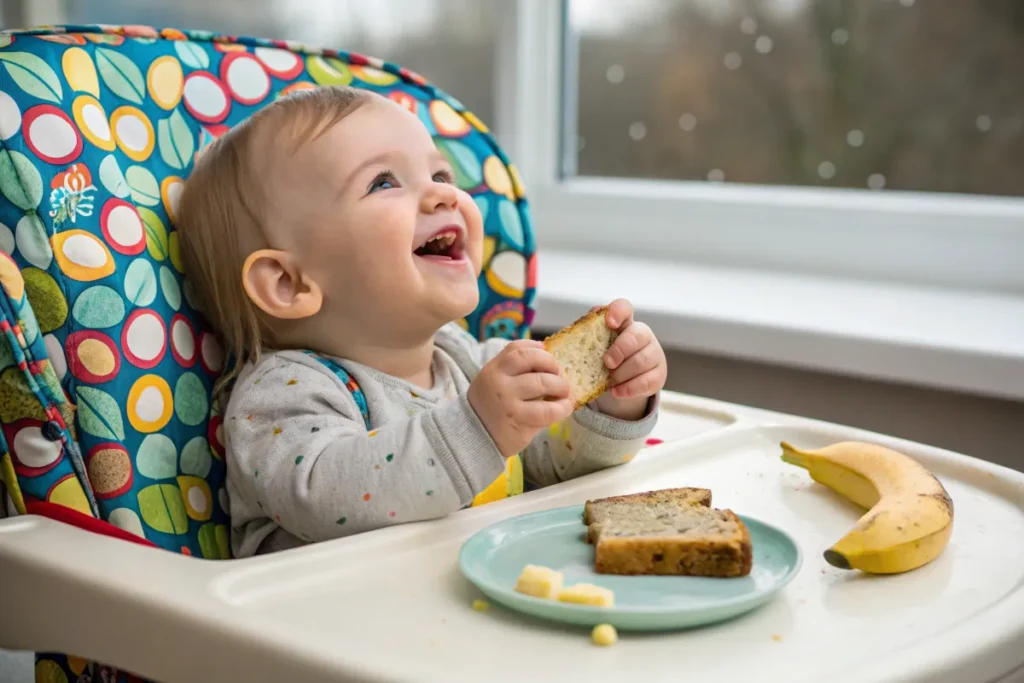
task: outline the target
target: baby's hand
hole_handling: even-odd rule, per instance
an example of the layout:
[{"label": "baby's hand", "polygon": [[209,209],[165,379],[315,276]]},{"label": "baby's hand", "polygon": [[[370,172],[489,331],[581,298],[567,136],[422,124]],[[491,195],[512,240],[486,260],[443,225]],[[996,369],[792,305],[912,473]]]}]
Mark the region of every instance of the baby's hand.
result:
[{"label": "baby's hand", "polygon": [[573,403],[569,400],[570,388],[555,359],[536,341],[519,340],[511,343],[483,367],[469,387],[468,400],[495,443],[502,456],[509,457],[523,450],[540,430],[566,418],[573,412]]},{"label": "baby's hand", "polygon": [[597,407],[600,412],[623,420],[636,420],[642,418],[646,412],[650,397],[657,395],[664,388],[667,377],[667,363],[664,351],[652,331],[647,325],[634,321],[632,304],[624,299],[617,299],[610,304],[606,313],[606,322],[609,328],[618,331],[618,337],[606,353],[604,359],[605,364],[611,371],[610,391],[597,398]]}]

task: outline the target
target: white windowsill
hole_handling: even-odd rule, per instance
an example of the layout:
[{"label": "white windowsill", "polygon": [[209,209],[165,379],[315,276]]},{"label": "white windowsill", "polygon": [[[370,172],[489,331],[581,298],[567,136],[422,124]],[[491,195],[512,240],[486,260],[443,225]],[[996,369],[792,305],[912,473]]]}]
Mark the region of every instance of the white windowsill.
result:
[{"label": "white windowsill", "polygon": [[886,283],[847,281],[817,276],[742,270],[621,257],[543,250],[539,258],[539,283],[535,329],[554,329],[569,323],[592,306],[619,297],[631,299],[639,317],[653,327],[665,348],[712,354],[1024,401],[1024,295],[934,289]]}]

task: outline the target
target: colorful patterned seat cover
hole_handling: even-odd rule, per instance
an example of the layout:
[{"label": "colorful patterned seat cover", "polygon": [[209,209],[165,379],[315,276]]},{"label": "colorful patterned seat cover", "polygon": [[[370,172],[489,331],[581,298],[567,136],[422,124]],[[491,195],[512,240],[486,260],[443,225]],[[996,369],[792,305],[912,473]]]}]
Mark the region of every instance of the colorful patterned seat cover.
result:
[{"label": "colorful patterned seat cover", "polygon": [[[294,43],[140,27],[72,26],[0,33],[0,457],[10,513],[23,514],[39,504],[59,505],[107,522],[165,549],[208,559],[226,558],[229,546],[220,421],[209,392],[225,361],[220,347],[193,306],[190,285],[183,277],[174,218],[177,199],[194,160],[213,139],[266,103],[295,90],[344,83],[382,93],[418,114],[455,170],[458,184],[472,195],[485,218],[485,269],[480,279],[481,305],[463,324],[478,337],[527,335],[535,286],[534,243],[521,181],[483,123],[454,99],[406,69],[354,53],[309,49]],[[36,663],[39,681],[100,680],[109,673],[76,658],[44,656]],[[483,497],[488,501],[514,492],[512,482],[496,481]]]}]

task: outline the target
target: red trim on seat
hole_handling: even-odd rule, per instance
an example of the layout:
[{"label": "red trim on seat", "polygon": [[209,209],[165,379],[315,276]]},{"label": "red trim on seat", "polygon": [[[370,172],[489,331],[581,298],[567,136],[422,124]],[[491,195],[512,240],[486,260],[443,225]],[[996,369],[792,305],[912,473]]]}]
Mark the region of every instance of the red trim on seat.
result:
[{"label": "red trim on seat", "polygon": [[155,544],[128,531],[124,530],[109,523],[89,516],[65,506],[46,502],[25,500],[25,506],[27,514],[34,514],[61,522],[95,533],[116,538],[149,547],[158,548]]}]

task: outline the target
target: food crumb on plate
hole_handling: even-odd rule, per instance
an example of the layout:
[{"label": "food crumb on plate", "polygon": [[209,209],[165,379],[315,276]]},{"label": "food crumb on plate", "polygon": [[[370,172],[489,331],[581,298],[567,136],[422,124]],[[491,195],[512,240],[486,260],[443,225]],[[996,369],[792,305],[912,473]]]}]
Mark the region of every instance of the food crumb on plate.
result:
[{"label": "food crumb on plate", "polygon": [[472,604],[472,608],[476,611],[480,612],[484,612],[488,610],[490,606],[486,600],[480,599],[475,599]]},{"label": "food crumb on plate", "polygon": [[772,639],[776,642],[782,642],[783,638],[780,634],[773,634]]}]

